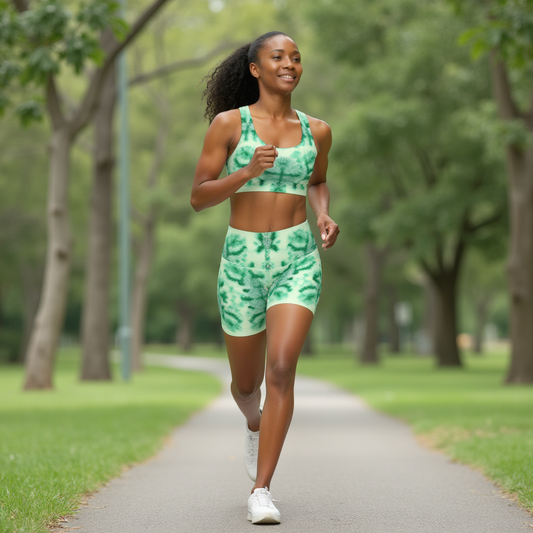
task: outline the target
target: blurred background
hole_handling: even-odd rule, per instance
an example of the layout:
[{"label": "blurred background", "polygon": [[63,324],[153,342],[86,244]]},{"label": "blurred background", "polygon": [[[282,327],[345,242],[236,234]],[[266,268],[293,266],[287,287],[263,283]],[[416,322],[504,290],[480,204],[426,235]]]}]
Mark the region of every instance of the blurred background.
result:
[{"label": "blurred background", "polygon": [[[164,3],[126,47],[129,116],[132,268],[131,273],[132,369],[141,370],[143,345],[178,345],[178,353],[194,354],[199,346],[224,344],[216,304],[216,276],[229,213],[227,203],[195,214],[189,204],[191,183],[208,124],[203,115],[203,77],[235,48],[272,29],[284,31],[298,42],[305,75],[293,96],[293,107],[330,123],[334,139],[328,175],[332,213],[342,230],[336,247],[322,254],[324,277],[322,296],[304,352],[307,357],[328,346],[341,347],[363,364],[378,364],[385,354],[410,353],[435,360],[437,366],[463,366],[463,350],[479,353],[502,346],[509,355],[508,382],[533,382],[533,333],[528,333],[527,320],[533,317],[533,214],[533,173],[531,133],[531,37],[524,28],[532,13],[518,2],[377,0],[175,0]],[[112,66],[103,77],[89,117],[83,105],[108,52],[132,29],[151,2],[128,0],[123,24],[106,2],[46,2],[3,2],[0,32],[0,99],[4,113],[0,128],[0,364],[24,364],[28,367],[27,388],[47,387],[57,347],[81,345],[80,377],[89,380],[111,379],[110,360],[118,327],[117,184],[116,155],[120,129],[115,102],[117,82]]]}]

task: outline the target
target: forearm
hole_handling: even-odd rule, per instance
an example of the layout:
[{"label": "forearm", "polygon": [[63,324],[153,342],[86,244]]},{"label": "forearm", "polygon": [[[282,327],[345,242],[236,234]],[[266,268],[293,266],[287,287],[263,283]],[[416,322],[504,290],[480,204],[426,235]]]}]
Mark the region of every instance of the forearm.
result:
[{"label": "forearm", "polygon": [[329,215],[329,211],[330,197],[329,190],[326,182],[322,182],[309,186],[308,191],[308,197],[309,203],[318,220],[321,215]]},{"label": "forearm", "polygon": [[194,210],[198,212],[206,208],[220,204],[227,199],[246,183],[251,179],[250,171],[245,167],[221,179],[211,180],[207,180],[202,182],[193,188],[191,195],[191,204]]}]

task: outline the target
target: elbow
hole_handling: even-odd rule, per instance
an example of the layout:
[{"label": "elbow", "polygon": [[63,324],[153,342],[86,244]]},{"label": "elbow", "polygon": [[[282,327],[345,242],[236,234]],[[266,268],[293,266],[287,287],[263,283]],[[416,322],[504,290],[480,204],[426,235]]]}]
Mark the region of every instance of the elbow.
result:
[{"label": "elbow", "polygon": [[204,209],[205,206],[200,203],[198,198],[193,194],[194,195],[191,195],[190,203],[195,212],[199,212]]}]

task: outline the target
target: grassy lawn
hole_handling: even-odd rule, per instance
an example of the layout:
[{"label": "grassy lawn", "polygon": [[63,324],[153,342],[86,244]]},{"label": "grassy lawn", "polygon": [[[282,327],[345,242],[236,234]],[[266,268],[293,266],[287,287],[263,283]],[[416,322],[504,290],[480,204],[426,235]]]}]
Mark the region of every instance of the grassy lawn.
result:
[{"label": "grassy lawn", "polygon": [[364,367],[355,362],[353,356],[342,350],[326,349],[315,358],[300,358],[299,373],[328,380],[363,397],[372,407],[407,421],[426,443],[443,450],[458,461],[481,468],[485,474],[506,490],[517,495],[523,505],[533,511],[533,387],[502,385],[507,363],[507,354],[493,353],[481,357],[467,354],[465,360],[466,369],[436,369],[432,359],[413,356],[385,357],[380,367]]},{"label": "grassy lawn", "polygon": [[79,351],[65,349],[58,360],[54,392],[22,392],[22,368],[0,366],[0,533],[42,532],[50,522],[70,513],[75,509],[84,494],[93,490],[121,472],[124,467],[148,458],[161,448],[164,439],[174,427],[182,423],[195,411],[206,405],[220,390],[220,383],[212,376],[160,368],[148,368],[144,373],[135,376],[130,383],[122,383],[116,368],[116,381],[109,383],[80,383],[77,378],[79,369]]}]

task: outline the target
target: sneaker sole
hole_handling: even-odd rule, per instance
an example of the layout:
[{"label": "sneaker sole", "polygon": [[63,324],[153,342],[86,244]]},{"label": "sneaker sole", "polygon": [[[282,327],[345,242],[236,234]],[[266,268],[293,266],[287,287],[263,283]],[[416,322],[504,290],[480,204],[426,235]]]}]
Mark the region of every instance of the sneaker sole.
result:
[{"label": "sneaker sole", "polygon": [[251,524],[280,524],[280,516],[272,513],[264,513],[254,518],[251,512],[248,512],[247,519],[253,523]]}]

